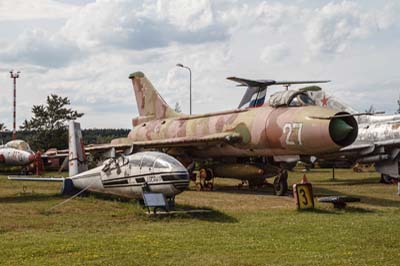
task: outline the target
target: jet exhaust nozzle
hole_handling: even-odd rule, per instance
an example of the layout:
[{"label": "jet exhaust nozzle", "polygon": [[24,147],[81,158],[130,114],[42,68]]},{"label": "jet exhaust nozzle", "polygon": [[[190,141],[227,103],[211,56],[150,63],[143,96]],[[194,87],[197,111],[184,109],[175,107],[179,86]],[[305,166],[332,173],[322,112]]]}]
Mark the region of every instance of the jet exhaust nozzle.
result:
[{"label": "jet exhaust nozzle", "polygon": [[[357,137],[358,133],[358,126],[357,122],[353,116],[345,112],[341,112],[334,115],[342,117],[333,117],[330,122],[329,127],[329,131],[331,138],[337,145],[342,146],[347,146],[353,143]],[[347,115],[349,116],[342,116]]]}]

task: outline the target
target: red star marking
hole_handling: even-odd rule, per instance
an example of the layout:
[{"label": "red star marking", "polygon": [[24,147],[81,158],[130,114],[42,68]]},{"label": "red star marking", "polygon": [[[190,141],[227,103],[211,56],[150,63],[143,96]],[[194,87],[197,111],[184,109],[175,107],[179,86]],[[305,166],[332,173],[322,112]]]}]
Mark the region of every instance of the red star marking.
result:
[{"label": "red star marking", "polygon": [[329,99],[325,97],[325,94],[321,101],[323,107],[327,107],[328,100]]}]

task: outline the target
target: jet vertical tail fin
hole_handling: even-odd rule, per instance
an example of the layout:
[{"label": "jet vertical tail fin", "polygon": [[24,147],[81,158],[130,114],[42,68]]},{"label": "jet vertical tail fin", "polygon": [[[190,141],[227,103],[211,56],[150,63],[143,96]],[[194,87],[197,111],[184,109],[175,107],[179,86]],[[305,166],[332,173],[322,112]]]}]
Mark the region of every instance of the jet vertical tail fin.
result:
[{"label": "jet vertical tail fin", "polygon": [[83,138],[81,132],[80,123],[75,122],[73,121],[69,121],[69,176],[71,177],[80,173],[88,170],[87,160],[84,148]]},{"label": "jet vertical tail fin", "polygon": [[146,118],[159,119],[173,117],[181,116],[181,114],[174,111],[164,100],[159,94],[152,84],[142,72],[137,72],[130,74],[129,78],[133,81],[132,82],[134,90],[138,109],[140,117],[144,119]]}]

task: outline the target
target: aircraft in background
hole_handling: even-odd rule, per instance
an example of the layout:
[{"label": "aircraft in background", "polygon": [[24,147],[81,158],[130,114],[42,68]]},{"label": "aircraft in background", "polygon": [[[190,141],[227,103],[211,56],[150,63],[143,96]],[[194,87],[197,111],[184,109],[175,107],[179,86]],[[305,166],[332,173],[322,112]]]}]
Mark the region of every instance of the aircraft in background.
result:
[{"label": "aircraft in background", "polygon": [[187,188],[189,184],[189,175],[185,167],[176,159],[164,153],[150,151],[134,153],[128,156],[122,156],[106,160],[101,166],[88,170],[86,155],[84,151],[83,140],[80,128],[80,124],[70,120],[69,131],[69,177],[64,178],[18,177],[9,177],[10,180],[23,181],[63,182],[62,191],[63,194],[75,194],[86,190],[92,192],[115,195],[123,197],[141,199],[144,187],[152,192],[156,192],[163,193],[167,199],[173,200],[175,196]]},{"label": "aircraft in background", "polygon": [[175,112],[161,97],[151,83],[142,72],[135,72],[129,76],[132,82],[139,112],[139,116],[132,120],[133,128],[127,137],[114,140],[109,144],[85,147],[85,151],[92,152],[102,150],[114,153],[119,150],[127,154],[140,150],[157,149],[176,157],[192,170],[195,161],[208,168],[207,178],[218,177],[235,178],[248,181],[253,186],[265,184],[265,178],[277,176],[274,181],[274,187],[277,195],[284,195],[288,190],[286,164],[290,164],[299,160],[301,155],[314,155],[337,151],[341,148],[350,144],[356,139],[358,128],[357,123],[353,116],[345,112],[338,112],[317,106],[313,102],[308,95],[302,92],[289,90],[272,95],[268,103],[258,108],[237,109],[228,111],[196,115],[187,115]]},{"label": "aircraft in background", "polygon": [[[322,165],[339,166],[353,166],[357,163],[364,164],[374,164],[377,172],[381,173],[383,182],[391,182],[391,178],[399,178],[400,174],[399,164],[400,154],[400,115],[373,115],[369,113],[359,113],[349,106],[341,102],[333,96],[327,96],[323,90],[317,86],[310,86],[297,90],[307,94],[318,105],[322,107],[340,112],[346,112],[354,115],[357,120],[359,128],[357,139],[351,145],[341,148],[339,152],[321,155],[318,159]],[[301,84],[299,83],[264,81],[251,81],[241,79],[243,85],[247,85],[248,88],[240,103],[239,107],[245,106],[254,107],[264,103],[267,86],[279,84]]]},{"label": "aircraft in background", "polygon": [[35,169],[35,171],[38,175],[43,169],[43,163],[41,157],[41,152],[34,153],[31,149],[28,143],[22,140],[12,140],[3,145],[0,146],[0,166],[19,166],[23,167],[22,172],[26,172],[26,173]]}]

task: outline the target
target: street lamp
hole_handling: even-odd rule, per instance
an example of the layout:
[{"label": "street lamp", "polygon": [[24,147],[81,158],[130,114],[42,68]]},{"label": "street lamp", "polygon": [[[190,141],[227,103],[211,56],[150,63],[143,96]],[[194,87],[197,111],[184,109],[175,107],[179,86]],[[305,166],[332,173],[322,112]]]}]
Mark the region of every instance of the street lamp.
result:
[{"label": "street lamp", "polygon": [[192,113],[192,74],[191,69],[187,66],[182,65],[184,64],[179,63],[175,66],[187,69],[189,71],[190,79],[190,116]]},{"label": "street lamp", "polygon": [[20,71],[14,72],[14,70],[11,70],[10,72],[10,76],[13,80],[14,89],[13,96],[13,132],[12,139],[15,140],[16,138],[16,79],[19,78]]}]

